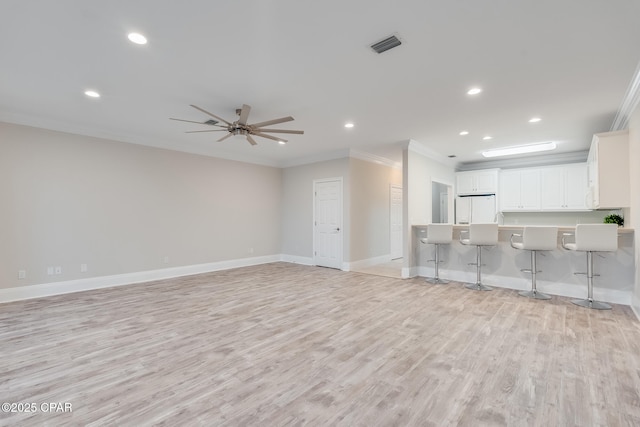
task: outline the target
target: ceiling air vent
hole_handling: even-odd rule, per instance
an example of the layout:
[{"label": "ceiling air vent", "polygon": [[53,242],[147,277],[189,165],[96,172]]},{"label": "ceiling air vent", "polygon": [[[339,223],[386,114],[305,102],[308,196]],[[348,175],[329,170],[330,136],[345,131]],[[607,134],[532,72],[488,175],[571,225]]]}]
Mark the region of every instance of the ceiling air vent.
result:
[{"label": "ceiling air vent", "polygon": [[219,122],[215,120],[211,119],[208,120],[204,122],[203,123],[203,124],[212,125],[212,126],[218,124]]},{"label": "ceiling air vent", "polygon": [[379,54],[398,46],[401,45],[401,40],[396,36],[394,35],[387,38],[372,45],[371,46],[372,49]]}]

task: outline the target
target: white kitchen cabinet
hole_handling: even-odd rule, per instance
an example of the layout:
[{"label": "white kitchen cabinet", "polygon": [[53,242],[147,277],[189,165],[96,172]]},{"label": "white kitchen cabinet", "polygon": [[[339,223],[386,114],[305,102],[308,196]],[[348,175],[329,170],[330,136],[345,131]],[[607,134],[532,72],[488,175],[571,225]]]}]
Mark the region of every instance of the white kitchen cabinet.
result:
[{"label": "white kitchen cabinet", "polygon": [[498,169],[488,169],[486,170],[468,171],[456,173],[456,194],[459,195],[487,194],[496,194],[498,187]]},{"label": "white kitchen cabinet", "polygon": [[588,210],[587,201],[588,188],[587,175],[587,164],[583,163],[577,163],[566,165],[545,167],[540,169],[541,185],[541,209],[549,211],[575,211]]},{"label": "white kitchen cabinet", "polygon": [[501,171],[500,176],[499,198],[500,202],[500,210],[504,212],[517,211],[534,211],[540,209],[540,171],[536,168],[528,168],[526,169],[517,169]]},{"label": "white kitchen cabinet", "polygon": [[589,208],[596,209],[615,209],[629,207],[630,203],[629,184],[630,178],[629,161],[629,145],[628,130],[594,134],[588,158],[588,178],[589,196],[587,200]]}]

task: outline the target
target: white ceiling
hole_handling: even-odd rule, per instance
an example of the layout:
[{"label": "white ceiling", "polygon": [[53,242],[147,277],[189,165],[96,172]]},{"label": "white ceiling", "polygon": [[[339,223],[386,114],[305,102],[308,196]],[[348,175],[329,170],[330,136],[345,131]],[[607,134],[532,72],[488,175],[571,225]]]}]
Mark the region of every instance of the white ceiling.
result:
[{"label": "white ceiling", "polygon": [[[350,1],[249,0],[223,1],[199,0],[108,0],[3,0],[0,4],[0,121],[22,124],[252,162],[283,166],[350,148],[400,160],[399,141],[412,139],[443,155],[455,154],[460,162],[478,161],[482,149],[551,140],[558,141],[558,153],[587,149],[594,132],[608,131],[640,59],[640,0],[448,0]],[[290,135],[286,147],[258,137],[258,147],[233,138],[217,144],[220,133],[184,134],[205,126],[167,120],[172,117],[205,122],[209,117],[188,106],[193,103],[229,120],[243,103],[253,106],[249,123],[290,115],[296,120],[276,127],[305,130],[305,135]],[[399,47],[379,55],[372,52],[369,45],[395,33],[404,41]],[[145,47],[132,44],[126,37],[130,31],[142,32],[150,41]],[[88,99],[83,93],[89,87],[103,94],[99,100]],[[484,92],[472,98],[465,93],[472,86],[481,86]],[[527,121],[535,115],[544,119],[535,125]],[[349,120],[356,124],[350,131],[342,126]],[[481,141],[485,133],[493,136],[492,141]],[[469,136],[459,136],[461,129],[470,131]]]}]

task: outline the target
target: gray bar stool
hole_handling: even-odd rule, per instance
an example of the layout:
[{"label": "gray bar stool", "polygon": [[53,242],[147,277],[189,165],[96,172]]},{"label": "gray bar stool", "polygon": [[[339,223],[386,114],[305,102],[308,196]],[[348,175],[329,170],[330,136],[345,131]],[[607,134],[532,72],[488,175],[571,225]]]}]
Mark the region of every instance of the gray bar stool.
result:
[{"label": "gray bar stool", "polygon": [[462,237],[462,231],[460,237],[460,242],[465,245],[475,245],[477,253],[476,256],[477,260],[476,263],[470,263],[469,265],[477,265],[477,280],[475,284],[469,284],[465,285],[466,288],[474,290],[490,291],[492,288],[481,283],[481,251],[483,246],[495,246],[498,242],[498,225],[494,223],[489,224],[469,224],[468,238],[464,239]]},{"label": "gray bar stool", "polygon": [[450,244],[452,241],[453,228],[452,224],[429,224],[427,227],[427,237],[421,239],[421,242],[425,244],[433,244],[435,247],[435,258],[427,261],[434,261],[435,265],[435,273],[433,278],[427,278],[425,281],[436,284],[446,284],[450,281],[439,278],[439,245],[444,244]]},{"label": "gray bar stool", "polygon": [[[530,272],[532,275],[532,287],[531,291],[518,292],[522,296],[542,300],[547,300],[552,298],[548,295],[537,291],[536,282],[536,276],[539,271],[537,268],[537,251],[545,251],[557,249],[558,231],[557,227],[544,227],[524,226],[522,234],[512,234],[510,241],[513,248],[521,250],[527,250],[531,251],[531,269],[522,269],[523,272]],[[514,241],[514,237],[522,241]]]},{"label": "gray bar stool", "polygon": [[[562,246],[569,250],[586,252],[587,256],[587,272],[588,294],[587,299],[581,300],[572,300],[571,303],[581,306],[594,309],[605,310],[611,309],[611,306],[605,303],[593,300],[593,277],[595,276],[593,270],[593,252],[615,252],[618,248],[618,242],[617,238],[618,226],[615,224],[578,224],[575,230],[575,242],[571,243],[565,242],[565,236],[571,236],[571,233],[563,233]],[[584,273],[574,273],[577,274],[586,274]]]}]

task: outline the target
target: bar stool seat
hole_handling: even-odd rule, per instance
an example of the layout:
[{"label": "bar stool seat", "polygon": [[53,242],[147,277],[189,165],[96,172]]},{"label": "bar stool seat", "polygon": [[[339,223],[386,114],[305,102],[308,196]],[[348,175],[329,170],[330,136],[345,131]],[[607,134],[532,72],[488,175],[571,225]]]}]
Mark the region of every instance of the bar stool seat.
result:
[{"label": "bar stool seat", "polygon": [[[523,272],[530,272],[532,275],[532,286],[531,291],[518,292],[522,296],[542,300],[547,300],[552,298],[548,295],[537,291],[536,282],[536,276],[540,271],[537,270],[537,252],[552,250],[557,248],[558,231],[557,227],[524,226],[522,234],[512,234],[510,241],[513,248],[521,250],[529,250],[531,253],[531,269],[522,269]],[[520,241],[513,240],[518,237]]]},{"label": "bar stool seat", "polygon": [[472,245],[476,246],[476,263],[470,263],[469,265],[477,265],[477,279],[475,284],[469,284],[465,285],[466,288],[474,290],[488,291],[492,290],[492,288],[481,283],[481,251],[483,246],[495,246],[498,242],[498,226],[495,222],[488,224],[469,224],[468,238],[463,238],[461,232],[460,242],[465,245]]},{"label": "bar stool seat", "polygon": [[434,278],[427,278],[426,281],[435,284],[446,284],[450,281],[439,278],[439,263],[441,262],[439,258],[439,246],[443,244],[449,244],[452,242],[453,228],[453,224],[427,224],[427,237],[421,239],[421,242],[425,244],[433,244],[435,247],[435,254],[434,259],[427,261],[434,261],[435,265]]},{"label": "bar stool seat", "polygon": [[[618,226],[615,224],[578,224],[575,230],[575,242],[566,242],[565,237],[570,236],[570,233],[564,233],[562,240],[562,245],[566,250],[581,251],[586,252],[587,258],[587,274],[588,294],[587,299],[582,300],[578,299],[570,301],[574,304],[588,308],[594,309],[605,310],[611,309],[610,305],[605,303],[593,300],[593,279],[594,275],[593,252],[615,252],[618,248],[618,242],[617,238]],[[584,273],[574,273],[577,274],[586,274]]]}]

